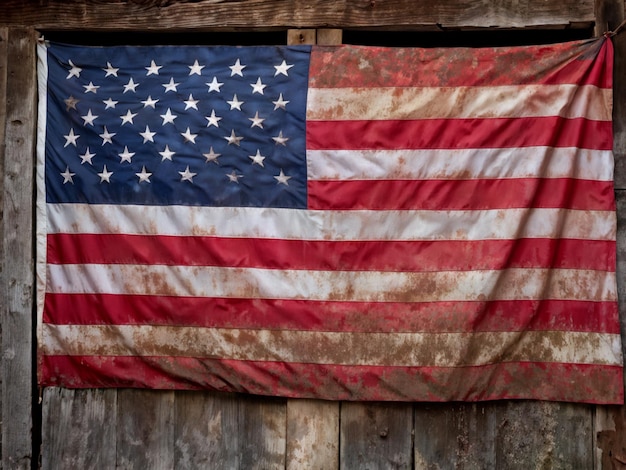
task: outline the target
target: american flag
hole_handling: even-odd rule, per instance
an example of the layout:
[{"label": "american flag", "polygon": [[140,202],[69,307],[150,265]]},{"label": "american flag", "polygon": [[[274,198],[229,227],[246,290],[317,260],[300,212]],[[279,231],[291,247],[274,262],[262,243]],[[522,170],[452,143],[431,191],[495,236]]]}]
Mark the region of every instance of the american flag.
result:
[{"label": "american flag", "polygon": [[552,45],[482,49],[335,47],[200,47],[196,46],[88,47],[47,43],[39,47],[40,98],[38,160],[39,196],[39,376],[41,385],[76,387],[134,387],[219,390],[322,399],[435,401],[522,398],[608,403],[623,402],[622,362],[615,275],[615,221],[611,119],[612,48],[606,39]]}]

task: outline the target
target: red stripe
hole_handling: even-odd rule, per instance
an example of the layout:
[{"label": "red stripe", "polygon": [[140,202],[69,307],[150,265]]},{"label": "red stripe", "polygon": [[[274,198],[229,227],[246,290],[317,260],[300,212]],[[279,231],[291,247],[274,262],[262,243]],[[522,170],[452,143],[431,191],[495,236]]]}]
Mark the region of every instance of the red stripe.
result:
[{"label": "red stripe", "polygon": [[519,179],[429,180],[365,180],[343,181],[309,181],[308,186],[309,209],[320,210],[346,210],[359,209],[382,210],[468,210],[526,208],[555,208],[608,211],[615,210],[613,187],[613,181],[598,181],[560,178],[556,179],[538,179],[523,178]]},{"label": "red stripe", "polygon": [[307,148],[313,150],[338,149],[354,150],[365,149],[456,149],[483,148],[508,148],[538,146],[565,147],[574,147],[599,150],[612,150],[612,123],[608,121],[593,121],[582,118],[570,119],[558,117],[535,117],[527,118],[458,119],[351,121],[307,121]]},{"label": "red stripe", "polygon": [[54,324],[79,324],[92,325],[137,324],[226,328],[358,332],[405,332],[534,331],[570,331],[619,333],[618,309],[616,302],[571,301],[564,300],[403,303],[392,302],[384,303],[258,299],[244,299],[98,294],[49,294],[45,296],[44,322]]},{"label": "red stripe", "polygon": [[319,88],[354,87],[422,86],[427,87],[452,86],[485,86],[537,84],[590,84],[611,89],[612,82],[613,47],[610,40],[601,39],[559,44],[509,48],[452,49],[433,48],[423,49],[367,47],[315,47],[312,52],[310,66],[310,86]]},{"label": "red stripe", "polygon": [[365,401],[375,400],[394,401],[477,401],[503,399],[531,399],[616,404],[623,403],[623,376],[621,367],[578,364],[544,363],[505,363],[474,367],[450,368],[425,367],[421,368],[328,365],[273,362],[257,362],[188,358],[152,357],[43,356],[40,371],[40,385],[77,388],[121,387],[212,390],[289,397]]},{"label": "red stripe", "polygon": [[406,271],[436,271],[514,268],[537,268],[588,269],[615,272],[615,242],[602,240],[554,239],[485,240],[465,241],[324,241],[163,236],[102,234],[49,234],[47,248],[48,264],[147,264],[252,267],[275,269]]}]

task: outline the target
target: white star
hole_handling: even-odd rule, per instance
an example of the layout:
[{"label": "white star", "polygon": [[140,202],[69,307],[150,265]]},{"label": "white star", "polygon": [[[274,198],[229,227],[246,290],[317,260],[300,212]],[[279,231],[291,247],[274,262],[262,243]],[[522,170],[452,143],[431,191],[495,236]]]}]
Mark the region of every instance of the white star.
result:
[{"label": "white star", "polygon": [[116,101],[111,98],[107,99],[109,100],[105,100],[102,102],[106,104],[105,109],[113,108],[113,110],[118,102],[119,101]]},{"label": "white star", "polygon": [[69,111],[69,109],[75,109],[76,111],[76,105],[80,100],[77,99],[72,96],[70,96],[70,97],[64,100],[64,101],[66,105],[66,110]]},{"label": "white star", "polygon": [[257,111],[254,117],[252,118],[247,118],[252,121],[251,127],[258,127],[262,129],[263,129],[263,124],[262,124],[265,119],[264,118],[260,118]]},{"label": "white star", "polygon": [[283,136],[282,131],[281,129],[278,136],[271,138],[276,141],[276,145],[281,145],[286,146],[286,142],[290,139],[288,138]]},{"label": "white star", "polygon": [[76,174],[71,172],[70,172],[69,168],[67,165],[65,172],[60,173],[63,177],[64,179],[63,184],[65,184],[69,182],[73,184],[73,179],[72,177]]},{"label": "white star", "polygon": [[103,70],[106,72],[105,78],[111,75],[117,77],[117,73],[119,69],[112,66],[110,62],[107,62],[107,67],[102,69]]},{"label": "white star", "polygon": [[85,154],[81,155],[80,154],[81,160],[81,165],[87,162],[88,163],[91,165],[92,165],[92,158],[97,154],[93,153],[90,153],[89,147],[87,147]]},{"label": "white star", "polygon": [[131,161],[132,157],[136,154],[133,152],[129,152],[129,151],[126,145],[123,152],[117,155],[121,158],[120,163],[122,163],[125,161],[132,163]]},{"label": "white star", "polygon": [[153,136],[157,133],[155,132],[151,132],[147,124],[144,132],[140,132],[139,134],[144,138],[143,143],[150,141],[150,142],[154,142]]},{"label": "white star", "polygon": [[211,116],[204,117],[208,120],[207,128],[208,127],[212,126],[219,127],[219,125],[218,123],[222,118],[215,115],[215,111],[213,109],[211,115]]},{"label": "white star", "polygon": [[144,108],[148,107],[152,107],[154,110],[156,103],[160,100],[158,99],[152,99],[151,96],[147,96],[149,97],[145,100],[141,101],[144,105]]},{"label": "white star", "polygon": [[162,156],[162,161],[168,160],[172,161],[172,156],[176,153],[170,150],[168,145],[167,144],[164,150],[164,151],[158,153]]},{"label": "white star", "polygon": [[237,59],[234,65],[228,67],[231,69],[231,77],[235,75],[239,75],[239,76],[243,77],[243,73],[242,72],[245,67],[246,69],[246,66],[241,64],[239,59]]},{"label": "white star", "polygon": [[190,109],[188,108],[193,108],[197,110],[198,110],[197,106],[198,100],[195,100],[192,95],[193,94],[190,94],[188,100],[183,101],[186,105],[185,110]]},{"label": "white star", "polygon": [[262,167],[264,167],[264,163],[263,162],[266,157],[262,156],[259,149],[257,149],[256,155],[250,156],[249,157],[251,160],[252,158],[252,164],[257,164],[261,166]]},{"label": "white star", "polygon": [[149,67],[145,67],[145,68],[147,71],[146,77],[147,76],[154,74],[155,75],[159,75],[159,69],[163,67],[162,66],[158,66],[153,59],[152,61],[151,59],[151,63]]},{"label": "white star", "polygon": [[195,144],[195,139],[197,136],[197,134],[192,134],[190,131],[189,127],[188,126],[186,130],[183,134],[182,132],[181,134],[185,139],[187,141]]},{"label": "white star", "polygon": [[286,109],[286,104],[287,104],[291,101],[287,101],[283,99],[283,96],[281,92],[277,101],[273,101],[271,102],[275,105],[274,110],[275,110],[279,108]]},{"label": "white star", "polygon": [[187,166],[184,172],[178,172],[181,176],[181,182],[186,180],[192,183],[194,183],[193,182],[192,178],[197,175],[197,173],[191,172],[190,173],[189,166]]},{"label": "white star", "polygon": [[232,135],[223,137],[224,139],[228,141],[228,145],[234,144],[235,145],[240,146],[240,141],[244,138],[236,136],[235,131],[231,129],[231,134]]},{"label": "white star", "polygon": [[170,108],[168,108],[165,114],[159,116],[162,117],[163,121],[162,125],[164,125],[168,123],[174,123],[174,121],[177,117],[176,115],[172,114]]},{"label": "white star", "polygon": [[217,81],[216,77],[214,75],[212,82],[208,83],[207,81],[206,85],[209,86],[209,90],[208,91],[209,93],[213,91],[220,92],[220,87],[224,84],[222,83]]},{"label": "white star", "polygon": [[134,82],[132,77],[131,77],[126,85],[124,85],[124,89],[123,93],[127,93],[125,92],[130,91],[136,92],[136,87],[140,84]]},{"label": "white star", "polygon": [[72,145],[76,147],[77,146],[76,142],[80,135],[76,134],[74,134],[74,131],[72,127],[68,135],[64,135],[66,142],[64,145],[64,148],[71,144]]},{"label": "white star", "polygon": [[96,86],[90,81],[88,85],[83,85],[83,88],[85,88],[85,92],[83,93],[90,93],[90,92],[95,94],[97,93],[97,89],[101,86]]},{"label": "white star", "polygon": [[188,66],[189,69],[190,67],[190,71],[189,75],[198,74],[196,75],[201,75],[201,73],[202,69],[206,66],[200,66],[197,59],[192,66]]},{"label": "white star", "polygon": [[281,64],[273,67],[277,70],[276,71],[274,76],[278,76],[276,75],[281,74],[288,76],[288,70],[295,65],[291,64],[287,64],[285,60],[283,60]]},{"label": "white star", "polygon": [[237,175],[234,169],[231,173],[226,175],[230,181],[238,184],[238,179],[243,177],[243,175]]},{"label": "white star", "polygon": [[133,113],[128,109],[126,115],[125,115],[120,116],[120,117],[122,121],[121,125],[123,125],[126,123],[134,124],[133,120],[137,113]]},{"label": "white star", "polygon": [[150,183],[150,179],[149,179],[152,174],[152,173],[146,171],[146,169],[144,165],[141,172],[139,173],[135,173],[136,175],[139,179],[139,183],[144,182]]},{"label": "white star", "polygon": [[111,133],[108,131],[106,126],[105,125],[103,134],[99,134],[99,135],[103,140],[102,146],[103,146],[107,143],[113,144],[112,143],[112,137],[116,135],[116,133]]},{"label": "white star", "polygon": [[84,121],[84,126],[89,125],[93,126],[93,121],[98,117],[97,115],[93,115],[91,109],[89,109],[87,115],[81,116],[81,117]]},{"label": "white star", "polygon": [[237,109],[241,111],[241,105],[245,103],[243,101],[239,101],[236,94],[234,94],[233,99],[229,101],[227,99],[227,104],[228,102],[230,106],[230,110]]},{"label": "white star", "polygon": [[258,93],[262,95],[264,94],[263,90],[268,85],[263,84],[259,76],[256,83],[250,85],[253,89],[252,93]]},{"label": "white star", "polygon": [[219,164],[217,158],[222,155],[218,153],[215,153],[212,146],[211,145],[209,153],[206,153],[202,155],[206,158],[206,163],[208,163],[212,161],[217,164]]},{"label": "white star", "polygon": [[103,170],[101,173],[97,173],[100,178],[100,183],[105,182],[110,183],[110,178],[113,173],[113,172],[108,172],[105,164]]},{"label": "white star", "polygon": [[72,78],[70,77],[74,76],[78,79],[82,70],[82,69],[74,65],[72,61],[70,60],[69,59],[69,64],[71,67],[69,73],[66,78],[67,79]]},{"label": "white star", "polygon": [[163,87],[165,87],[165,93],[169,91],[173,91],[176,92],[177,90],[177,86],[181,83],[175,83],[173,78],[171,78],[169,83],[166,84],[162,84]]},{"label": "white star", "polygon": [[292,176],[287,176],[284,174],[282,168],[279,175],[273,177],[279,182],[276,184],[283,184],[287,186],[288,186],[288,181],[291,177]]}]

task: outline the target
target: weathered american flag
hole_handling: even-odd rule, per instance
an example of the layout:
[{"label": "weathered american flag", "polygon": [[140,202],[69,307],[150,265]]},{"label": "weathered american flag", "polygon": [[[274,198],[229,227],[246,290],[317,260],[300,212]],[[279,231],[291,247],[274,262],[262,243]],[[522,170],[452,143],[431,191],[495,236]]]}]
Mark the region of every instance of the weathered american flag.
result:
[{"label": "weathered american flag", "polygon": [[56,44],[40,45],[39,222],[39,383],[70,387],[136,387],[221,390],[298,397],[351,400],[478,400],[524,398],[609,403],[623,402],[622,361],[616,293],[611,103],[612,45],[607,39],[543,46],[482,49],[405,49],[350,47],[81,47]]}]

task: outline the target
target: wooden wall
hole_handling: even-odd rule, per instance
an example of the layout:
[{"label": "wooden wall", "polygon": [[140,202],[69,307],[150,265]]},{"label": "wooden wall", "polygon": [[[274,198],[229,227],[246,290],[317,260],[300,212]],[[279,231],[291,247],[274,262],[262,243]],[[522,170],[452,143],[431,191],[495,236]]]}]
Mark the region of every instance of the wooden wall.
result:
[{"label": "wooden wall", "polygon": [[[590,28],[595,22],[598,34],[617,26],[624,17],[624,0],[525,0],[453,0],[442,2],[403,0],[282,1],[244,0],[125,0],[107,2],[92,0],[4,0],[0,5],[0,251],[2,255],[0,312],[1,468],[37,468],[40,438],[43,469],[133,468],[142,469],[198,468],[269,469],[347,469],[416,468],[449,469],[518,468],[609,469],[626,468],[626,408],[561,403],[514,401],[467,404],[356,403],[282,399],[209,393],[136,390],[87,390],[45,389],[39,402],[33,379],[34,245],[28,234],[33,231],[35,120],[36,112],[35,45],[39,31],[80,31],[119,32],[138,31],[181,32],[289,30],[288,42],[331,44],[341,42],[341,29],[373,29],[427,31],[539,28],[543,30]],[[615,126],[616,192],[618,203],[618,276],[621,318],[626,319],[626,81],[626,33],[614,37],[616,48]]]}]

